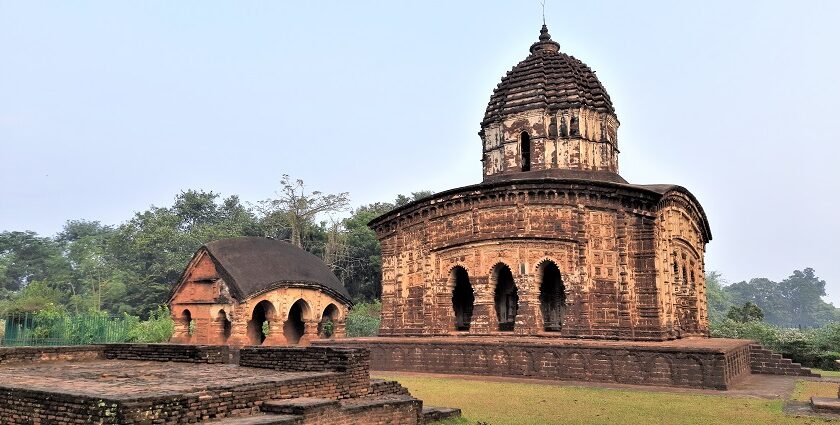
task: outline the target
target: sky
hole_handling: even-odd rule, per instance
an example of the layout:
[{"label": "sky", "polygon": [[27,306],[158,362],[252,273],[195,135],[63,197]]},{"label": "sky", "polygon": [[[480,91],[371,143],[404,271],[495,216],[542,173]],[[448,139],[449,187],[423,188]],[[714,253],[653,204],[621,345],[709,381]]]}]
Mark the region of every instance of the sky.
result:
[{"label": "sky", "polygon": [[[50,236],[72,218],[118,224],[152,205],[167,206],[182,189],[206,189],[254,202],[274,196],[283,173],[305,180],[307,187],[327,192],[349,192],[354,205],[391,200],[398,194],[421,190],[441,191],[481,181],[479,123],[493,89],[507,70],[526,57],[543,21],[538,1],[274,1],[105,1],[53,2],[0,0],[0,230],[31,230]],[[594,69],[612,98],[619,118],[620,174],[633,184],[676,183],[691,189],[708,214],[713,236],[706,253],[706,270],[718,270],[730,283],[761,276],[780,281],[797,269],[812,267],[827,283],[828,299],[840,307],[840,142],[840,81],[840,56],[835,45],[840,38],[840,1],[577,2],[548,0],[544,17],[561,50],[578,58]]]}]

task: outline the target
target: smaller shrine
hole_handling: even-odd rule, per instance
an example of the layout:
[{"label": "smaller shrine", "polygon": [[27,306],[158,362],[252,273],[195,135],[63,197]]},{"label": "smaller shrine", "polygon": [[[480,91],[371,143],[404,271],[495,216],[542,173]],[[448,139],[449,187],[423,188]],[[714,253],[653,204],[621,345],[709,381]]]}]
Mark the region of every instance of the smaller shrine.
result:
[{"label": "smaller shrine", "polygon": [[169,304],[176,326],[171,342],[195,344],[258,345],[291,345],[304,344],[313,339],[339,338],[345,336],[345,320],[351,303],[349,294],[341,282],[321,259],[292,244],[272,239],[256,237],[241,237],[214,241],[202,246],[191,259],[169,298]]}]

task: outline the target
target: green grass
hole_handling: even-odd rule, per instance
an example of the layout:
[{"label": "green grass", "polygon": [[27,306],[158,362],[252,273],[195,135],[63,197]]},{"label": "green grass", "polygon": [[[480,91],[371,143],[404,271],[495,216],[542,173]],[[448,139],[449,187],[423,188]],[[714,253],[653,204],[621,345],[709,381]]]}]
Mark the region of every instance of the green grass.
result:
[{"label": "green grass", "polygon": [[[783,401],[738,397],[582,387],[563,386],[546,384],[516,383],[413,376],[391,376],[383,374],[377,377],[397,380],[409,389],[413,395],[423,400],[425,405],[456,407],[461,408],[465,418],[441,422],[435,425],[474,425],[481,422],[491,425],[609,424],[644,425],[665,424],[695,424],[699,425],[762,424],[770,425],[836,423],[814,418],[786,416],[782,411]],[[809,390],[803,388],[802,398]]]},{"label": "green grass", "polygon": [[823,377],[840,377],[840,371],[828,370],[823,370],[814,368],[810,368],[813,372],[818,373]]},{"label": "green grass", "polygon": [[811,397],[836,397],[838,393],[838,384],[830,382],[798,381],[791,398],[797,401],[809,401]]}]

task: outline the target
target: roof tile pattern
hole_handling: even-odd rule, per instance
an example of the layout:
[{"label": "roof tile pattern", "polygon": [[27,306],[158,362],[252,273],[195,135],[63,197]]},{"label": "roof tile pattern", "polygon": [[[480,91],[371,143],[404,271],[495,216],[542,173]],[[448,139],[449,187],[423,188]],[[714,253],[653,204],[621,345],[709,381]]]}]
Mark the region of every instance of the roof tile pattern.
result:
[{"label": "roof tile pattern", "polygon": [[529,110],[538,109],[558,110],[582,107],[587,107],[597,111],[616,115],[608,93],[589,67],[578,59],[559,51],[559,44],[551,40],[547,27],[543,25],[539,41],[531,46],[531,54],[505,75],[494,91],[489,102],[482,125],[497,121],[507,115]]}]

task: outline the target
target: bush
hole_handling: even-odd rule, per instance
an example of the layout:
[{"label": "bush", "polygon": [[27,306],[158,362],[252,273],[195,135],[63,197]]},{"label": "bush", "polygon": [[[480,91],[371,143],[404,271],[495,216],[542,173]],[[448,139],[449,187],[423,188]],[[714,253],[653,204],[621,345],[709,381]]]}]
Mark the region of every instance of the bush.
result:
[{"label": "bush", "polygon": [[381,304],[379,300],[371,302],[361,302],[354,305],[348,314],[346,322],[346,333],[348,337],[358,337],[377,336],[380,324],[381,308]]},{"label": "bush", "polygon": [[721,322],[712,324],[712,336],[717,337],[747,339],[757,341],[767,348],[772,350],[805,366],[829,370],[840,370],[836,362],[840,357],[840,323],[832,323],[818,329],[804,330],[780,328],[764,322],[754,321],[742,323],[730,319],[726,319]]},{"label": "bush", "polygon": [[114,318],[103,312],[94,312],[72,316],[62,309],[52,308],[45,309],[33,314],[9,315],[6,320],[16,324],[6,343],[13,345],[81,345],[101,343],[128,342],[155,343],[169,341],[174,331],[174,323],[171,318],[168,308],[161,306],[152,312],[148,320],[142,322],[139,317],[126,314]]}]

